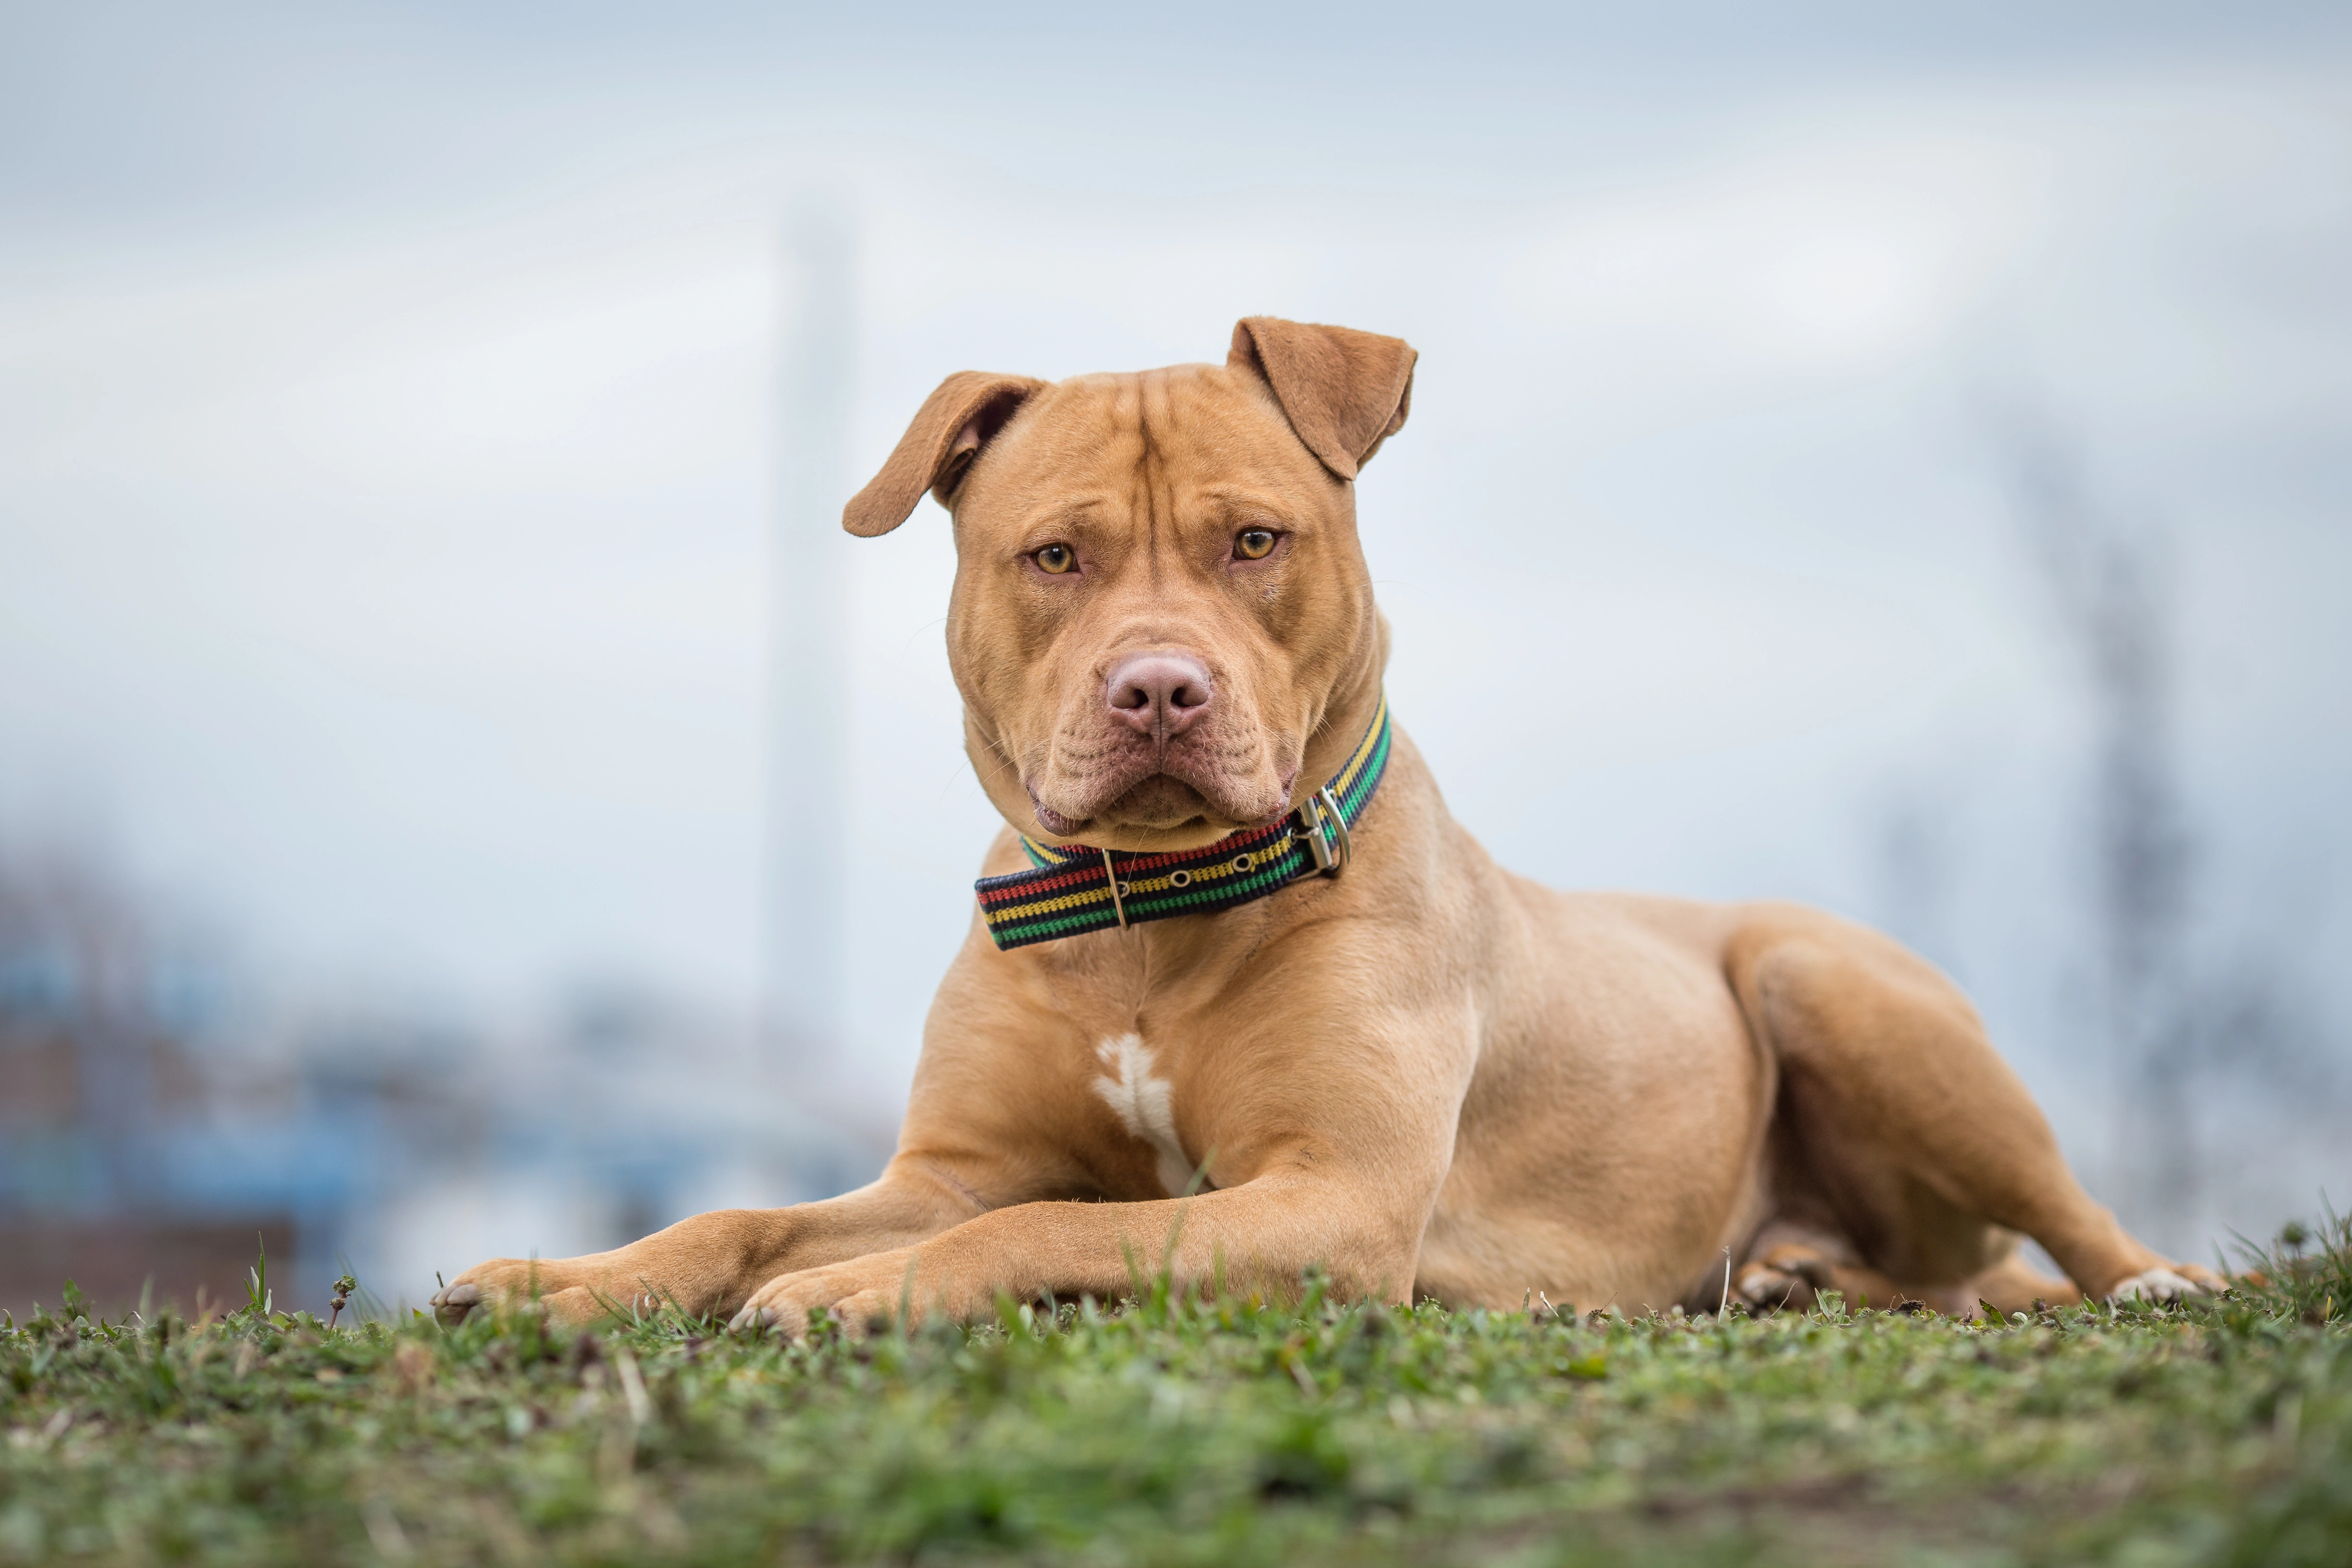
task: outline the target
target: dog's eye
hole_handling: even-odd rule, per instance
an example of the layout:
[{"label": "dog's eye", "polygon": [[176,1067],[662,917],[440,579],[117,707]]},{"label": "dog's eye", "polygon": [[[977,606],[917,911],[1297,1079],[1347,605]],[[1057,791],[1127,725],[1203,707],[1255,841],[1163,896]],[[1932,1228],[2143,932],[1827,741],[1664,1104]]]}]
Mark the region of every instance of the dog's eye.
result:
[{"label": "dog's eye", "polygon": [[1244,559],[1253,560],[1263,559],[1271,552],[1276,542],[1277,535],[1270,530],[1254,528],[1241,531],[1236,537],[1234,546],[1236,554]]},{"label": "dog's eye", "polygon": [[1056,542],[1034,552],[1034,559],[1042,570],[1051,574],[1061,574],[1068,573],[1076,563],[1075,552],[1069,545]]}]

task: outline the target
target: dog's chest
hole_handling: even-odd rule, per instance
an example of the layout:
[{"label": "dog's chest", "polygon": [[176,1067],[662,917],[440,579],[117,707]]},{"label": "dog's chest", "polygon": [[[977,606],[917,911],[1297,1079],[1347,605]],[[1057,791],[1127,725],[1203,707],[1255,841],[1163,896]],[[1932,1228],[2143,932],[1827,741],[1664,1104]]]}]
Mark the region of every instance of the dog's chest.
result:
[{"label": "dog's chest", "polygon": [[1130,1033],[1105,1037],[1095,1049],[1099,1067],[1090,1087],[1108,1107],[1127,1136],[1144,1144],[1151,1153],[1159,1184],[1168,1196],[1181,1196],[1192,1187],[1196,1165],[1185,1150],[1176,1126],[1173,1085],[1139,1034]]}]

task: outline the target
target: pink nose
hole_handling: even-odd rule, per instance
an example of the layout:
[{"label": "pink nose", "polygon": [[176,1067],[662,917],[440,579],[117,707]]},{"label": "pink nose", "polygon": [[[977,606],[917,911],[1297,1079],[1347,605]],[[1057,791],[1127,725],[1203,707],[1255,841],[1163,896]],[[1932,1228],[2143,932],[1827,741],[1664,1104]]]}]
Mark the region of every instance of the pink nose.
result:
[{"label": "pink nose", "polygon": [[1181,732],[1210,706],[1214,692],[1207,670],[1195,658],[1181,653],[1150,653],[1130,656],[1114,668],[1107,683],[1108,707],[1115,717],[1145,734],[1163,740]]}]

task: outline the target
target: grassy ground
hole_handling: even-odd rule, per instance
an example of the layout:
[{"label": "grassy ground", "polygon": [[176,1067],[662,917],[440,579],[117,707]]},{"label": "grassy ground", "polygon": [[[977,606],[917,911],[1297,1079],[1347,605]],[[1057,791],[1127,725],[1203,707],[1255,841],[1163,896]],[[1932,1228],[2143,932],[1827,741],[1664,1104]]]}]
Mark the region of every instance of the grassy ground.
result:
[{"label": "grassy ground", "polygon": [[1148,1298],[1112,1311],[1011,1310],[994,1327],[790,1345],[731,1338],[672,1317],[587,1334],[546,1331],[527,1313],[445,1332],[421,1321],[338,1328],[255,1305],[195,1326],[169,1314],[106,1323],[58,1310],[0,1332],[0,1562],[780,1563],[1000,1561],[1120,1563],[2352,1563],[2352,1225],[2259,1261],[2266,1277],[2220,1301],[2180,1310],[2066,1310],[2000,1325],[1871,1312],[1619,1321],[1306,1303],[1299,1309]]}]

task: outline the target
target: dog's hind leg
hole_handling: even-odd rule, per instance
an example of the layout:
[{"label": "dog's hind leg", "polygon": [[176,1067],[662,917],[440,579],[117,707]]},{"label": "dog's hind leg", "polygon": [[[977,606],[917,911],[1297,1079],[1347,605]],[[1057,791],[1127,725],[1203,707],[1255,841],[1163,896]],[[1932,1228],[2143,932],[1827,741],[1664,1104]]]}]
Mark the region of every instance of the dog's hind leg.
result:
[{"label": "dog's hind leg", "polygon": [[2043,1275],[2015,1253],[1972,1279],[1965,1289],[1972,1304],[1988,1305],[2001,1314],[2031,1310],[2042,1305],[2058,1306],[2079,1300],[2082,1294],[2073,1281]]},{"label": "dog's hind leg", "polygon": [[1950,1285],[1906,1284],[1866,1265],[1843,1237],[1816,1227],[1777,1221],[1760,1233],[1733,1278],[1736,1292],[1753,1312],[1812,1309],[1823,1294],[1834,1291],[1847,1308],[1887,1308],[1917,1300],[1948,1315],[1974,1311],[1975,1298]]},{"label": "dog's hind leg", "polygon": [[2133,1237],[2075,1182],[2029,1091],[1992,1048],[1972,1008],[1943,975],[1886,938],[1811,911],[1770,908],[1751,915],[1728,942],[1726,969],[1753,1030],[1779,1062],[1780,1096],[1775,1113],[1813,1189],[1869,1268],[1916,1291],[1958,1300],[1980,1277],[2007,1291],[2011,1230],[2034,1237],[2090,1297],[2218,1289],[2221,1281],[2196,1265],[2172,1265]]},{"label": "dog's hind leg", "polygon": [[2069,1280],[2042,1274],[2013,1253],[1961,1282],[1903,1282],[1865,1266],[1836,1237],[1795,1235],[1762,1239],[1734,1275],[1734,1292],[1752,1311],[1808,1310],[1819,1304],[1822,1294],[1834,1290],[1847,1308],[1895,1306],[1916,1300],[1948,1316],[1972,1316],[1988,1305],[2000,1314],[2081,1300],[2083,1293]]}]

